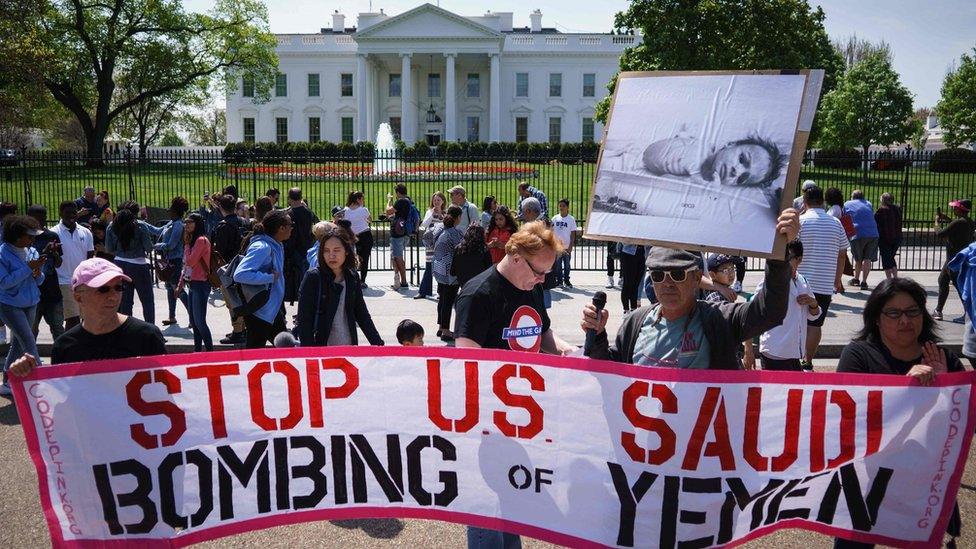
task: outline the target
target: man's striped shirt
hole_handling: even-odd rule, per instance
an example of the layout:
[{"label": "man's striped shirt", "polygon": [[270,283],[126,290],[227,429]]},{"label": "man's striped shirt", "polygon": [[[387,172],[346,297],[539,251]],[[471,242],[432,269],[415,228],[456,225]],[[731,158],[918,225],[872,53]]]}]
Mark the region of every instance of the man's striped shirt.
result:
[{"label": "man's striped shirt", "polygon": [[831,295],[834,293],[834,285],[839,251],[848,249],[849,243],[840,221],[826,212],[823,208],[809,208],[800,218],[799,240],[803,243],[804,255],[798,270],[804,277],[815,294]]}]

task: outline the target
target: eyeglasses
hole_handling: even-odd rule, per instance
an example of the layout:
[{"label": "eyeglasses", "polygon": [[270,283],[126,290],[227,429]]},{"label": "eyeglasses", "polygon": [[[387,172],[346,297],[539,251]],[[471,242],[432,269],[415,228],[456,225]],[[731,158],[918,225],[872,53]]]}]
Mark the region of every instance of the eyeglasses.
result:
[{"label": "eyeglasses", "polygon": [[113,290],[116,292],[121,293],[125,290],[125,284],[117,284],[115,285],[107,285],[101,286],[97,288],[97,292],[102,294],[106,294]]},{"label": "eyeglasses", "polygon": [[883,309],[882,314],[888,318],[894,320],[900,319],[903,315],[909,318],[916,318],[922,315],[923,311],[917,307],[913,307],[906,309]]},{"label": "eyeglasses", "polygon": [[720,269],[718,269],[714,272],[723,273],[733,273],[735,272],[735,268],[734,266],[731,266]]},{"label": "eyeglasses", "polygon": [[551,271],[551,269],[547,271],[545,270],[541,271],[536,269],[528,260],[527,258],[523,257],[525,263],[537,278],[545,278]]},{"label": "eyeglasses", "polygon": [[651,280],[655,283],[662,283],[665,279],[665,275],[668,275],[674,282],[679,283],[685,281],[689,272],[698,270],[698,267],[690,267],[686,269],[654,270],[650,271]]}]

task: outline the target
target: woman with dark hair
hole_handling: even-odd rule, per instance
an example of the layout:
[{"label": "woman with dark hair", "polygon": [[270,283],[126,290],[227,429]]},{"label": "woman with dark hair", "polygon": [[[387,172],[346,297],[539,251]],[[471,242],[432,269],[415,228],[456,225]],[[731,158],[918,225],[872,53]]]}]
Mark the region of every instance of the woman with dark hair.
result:
[{"label": "woman with dark hair", "polygon": [[109,225],[106,231],[106,251],[115,255],[114,261],[133,282],[132,285],[127,285],[123,292],[119,312],[131,317],[134,303],[134,294],[138,293],[143,310],[144,321],[154,325],[155,313],[152,289],[152,276],[149,258],[153,248],[152,235],[137,219],[139,204],[133,201],[127,201],[120,204],[119,210],[113,223]]},{"label": "woman with dark hair", "polygon": [[40,286],[45,280],[42,268],[47,256],[39,254],[31,245],[36,237],[42,233],[39,223],[33,217],[11,214],[4,217],[3,224],[2,244],[0,244],[0,320],[9,330],[10,345],[3,367],[3,383],[0,387],[0,396],[11,396],[11,391],[7,381],[7,372],[13,362],[18,359],[25,353],[30,353],[36,360],[40,361],[32,326],[37,305],[40,301]]},{"label": "woman with dark hair", "polygon": [[456,246],[452,262],[451,273],[457,277],[459,287],[463,287],[466,282],[493,265],[492,258],[487,249],[485,239],[485,231],[483,227],[476,225],[471,225],[465,231],[462,242]]},{"label": "woman with dark hair", "polygon": [[[907,278],[890,278],[881,282],[869,296],[863,310],[863,327],[842,352],[837,369],[837,373],[855,373],[905,375],[916,378],[923,387],[929,385],[937,374],[963,371],[963,367],[956,353],[936,345],[940,340],[934,320],[926,308],[926,290],[915,281]],[[954,538],[960,536],[961,522],[957,505],[948,524],[947,533]],[[837,538],[834,545],[835,549],[860,549],[873,547],[873,545]]]},{"label": "woman with dark hair", "polygon": [[110,207],[110,196],[108,191],[103,189],[104,190],[99,191],[95,198],[95,202],[98,208],[101,209],[101,214],[97,217],[107,224],[112,222],[114,220],[115,214]]},{"label": "woman with dark hair", "polygon": [[895,257],[902,240],[902,214],[900,208],[895,204],[893,194],[885,192],[881,196],[880,205],[874,215],[879,230],[879,250],[882,267],[887,278],[898,278],[898,267]]},{"label": "woman with dark hair", "polygon": [[364,193],[360,191],[353,191],[348,194],[346,205],[341,212],[341,218],[350,221],[351,230],[355,236],[355,250],[358,257],[359,271],[359,282],[362,287],[366,287],[366,277],[368,273],[368,269],[371,250],[374,244],[374,239],[370,229],[371,215],[365,204]]},{"label": "woman with dark hair", "polygon": [[489,195],[484,197],[481,218],[481,223],[482,227],[487,228],[492,219],[492,217],[498,207],[497,201],[494,195]]},{"label": "woman with dark hair", "polygon": [[486,225],[486,232],[485,237],[489,253],[493,264],[499,263],[506,256],[505,246],[513,233],[517,232],[518,227],[514,217],[509,208],[505,205],[500,205],[490,218],[490,222]]},{"label": "woman with dark hair", "polygon": [[450,206],[445,214],[441,228],[434,234],[435,242],[432,263],[433,276],[437,282],[438,297],[438,322],[439,328],[436,335],[446,342],[454,339],[453,333],[450,329],[450,324],[454,303],[460,288],[456,276],[452,274],[453,253],[456,246],[462,242],[464,234],[455,226],[463,211],[457,206]]},{"label": "woman with dark hair", "polygon": [[266,196],[258,198],[254,205],[254,223],[261,223],[266,214],[274,210],[274,203],[271,198]]},{"label": "woman with dark hair", "polygon": [[319,243],[317,267],[307,271],[299,288],[297,331],[301,346],[325,346],[358,345],[357,325],[372,345],[384,345],[383,341],[379,335],[366,305],[356,270],[357,259],[350,233],[337,225],[330,224],[323,228]]},{"label": "woman with dark hair", "polygon": [[[168,303],[168,318],[162,321],[162,325],[167,326],[178,323],[175,316],[177,299],[183,303],[192,325],[192,314],[186,292],[177,292],[176,288],[180,285],[182,278],[184,258],[184,229],[183,218],[190,207],[187,199],[181,196],[177,196],[172,199],[168,212],[171,220],[163,226],[157,242],[154,246],[154,250],[161,255],[173,272],[169,279],[164,281]],[[94,233],[94,222],[92,229]]]},{"label": "woman with dark hair", "polygon": [[185,284],[189,282],[189,298],[191,318],[191,326],[194,337],[194,352],[200,352],[203,348],[208,352],[213,350],[212,334],[206,322],[207,304],[212,287],[209,281],[211,250],[211,244],[206,235],[206,223],[204,217],[195,212],[189,215],[184,224],[183,238],[185,263],[179,283],[173,294],[178,295],[182,293]]},{"label": "woman with dark hair", "polygon": [[829,187],[824,194],[824,201],[826,205],[827,213],[838,219],[840,219],[843,213],[844,198],[841,190],[835,187]]},{"label": "woman with dark hair", "polygon": [[937,344],[940,340],[936,332],[935,321],[926,308],[926,293],[924,288],[912,279],[904,278],[893,278],[885,280],[874,289],[868,298],[863,311],[863,327],[842,352],[837,369],[838,373],[865,373],[907,375],[917,378],[924,385],[928,385],[936,374],[948,371],[962,371],[963,367],[958,357],[952,351],[939,348]]},{"label": "woman with dark hair", "polygon": [[287,212],[283,210],[273,210],[264,215],[262,221],[254,225],[252,234],[246,239],[242,247],[244,256],[241,260],[233,276],[235,282],[254,286],[266,286],[269,292],[267,300],[254,312],[245,316],[247,334],[245,348],[263,348],[267,342],[273,342],[276,335],[286,329],[283,304],[285,290],[282,274],[284,266],[284,251],[282,243],[290,237],[292,230],[292,222]]}]

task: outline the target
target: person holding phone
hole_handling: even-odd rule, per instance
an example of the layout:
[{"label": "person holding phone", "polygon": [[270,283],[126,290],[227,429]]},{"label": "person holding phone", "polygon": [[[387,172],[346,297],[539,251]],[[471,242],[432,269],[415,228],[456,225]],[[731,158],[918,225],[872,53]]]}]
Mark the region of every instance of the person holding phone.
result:
[{"label": "person holding phone", "polygon": [[40,287],[45,279],[42,268],[47,260],[47,254],[40,255],[31,245],[36,237],[42,234],[39,223],[33,218],[21,215],[7,215],[3,221],[3,242],[0,246],[0,320],[6,325],[9,332],[10,346],[3,368],[3,382],[0,386],[0,396],[8,396],[12,394],[7,379],[7,372],[15,359],[26,353],[40,360],[32,328],[35,311],[40,299]]}]

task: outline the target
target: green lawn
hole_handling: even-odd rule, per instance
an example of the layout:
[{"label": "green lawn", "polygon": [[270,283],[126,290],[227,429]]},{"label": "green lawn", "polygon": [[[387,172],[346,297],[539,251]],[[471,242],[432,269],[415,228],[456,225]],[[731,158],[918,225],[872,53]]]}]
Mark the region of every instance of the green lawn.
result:
[{"label": "green lawn", "polygon": [[[368,181],[356,175],[364,166],[357,162],[334,162],[319,164],[285,164],[277,166],[258,165],[258,173],[232,173],[231,166],[220,163],[154,163],[147,165],[112,164],[96,170],[69,163],[32,163],[28,167],[26,189],[23,167],[0,168],[0,198],[22,204],[29,202],[45,204],[52,213],[60,201],[77,198],[86,185],[108,190],[114,205],[130,197],[145,205],[165,208],[172,197],[180,194],[189,198],[192,205],[198,205],[203,194],[217,191],[229,184],[236,184],[241,195],[252,201],[271,186],[283,190],[295,185],[301,187],[310,206],[320,215],[326,215],[333,205],[343,204],[349,191],[361,188],[366,194],[366,204],[377,217],[385,205],[386,196],[398,180]],[[546,192],[553,211],[559,198],[570,198],[572,213],[579,219],[584,219],[595,165],[588,164],[492,162],[458,163],[438,161],[426,163],[435,171],[444,170],[444,175],[424,175],[421,181],[406,180],[410,194],[424,211],[429,196],[436,190],[445,190],[456,184],[465,186],[470,200],[480,206],[483,197],[492,193],[502,204],[517,205],[516,187],[520,176],[512,170],[530,171],[529,181]],[[922,227],[930,224],[937,207],[946,210],[947,202],[956,198],[970,198],[976,196],[976,174],[933,174],[924,167],[914,167],[905,172],[869,172],[866,183],[860,170],[833,170],[804,165],[799,180],[812,179],[823,187],[838,186],[847,197],[854,188],[863,189],[870,201],[877,204],[881,193],[890,191],[904,208],[907,226]],[[452,173],[463,168],[501,172],[493,177],[470,180],[468,175]],[[276,170],[288,171],[291,175],[265,173]],[[405,163],[407,169],[416,168],[418,163]],[[340,176],[333,172],[346,172],[354,175]]]}]

